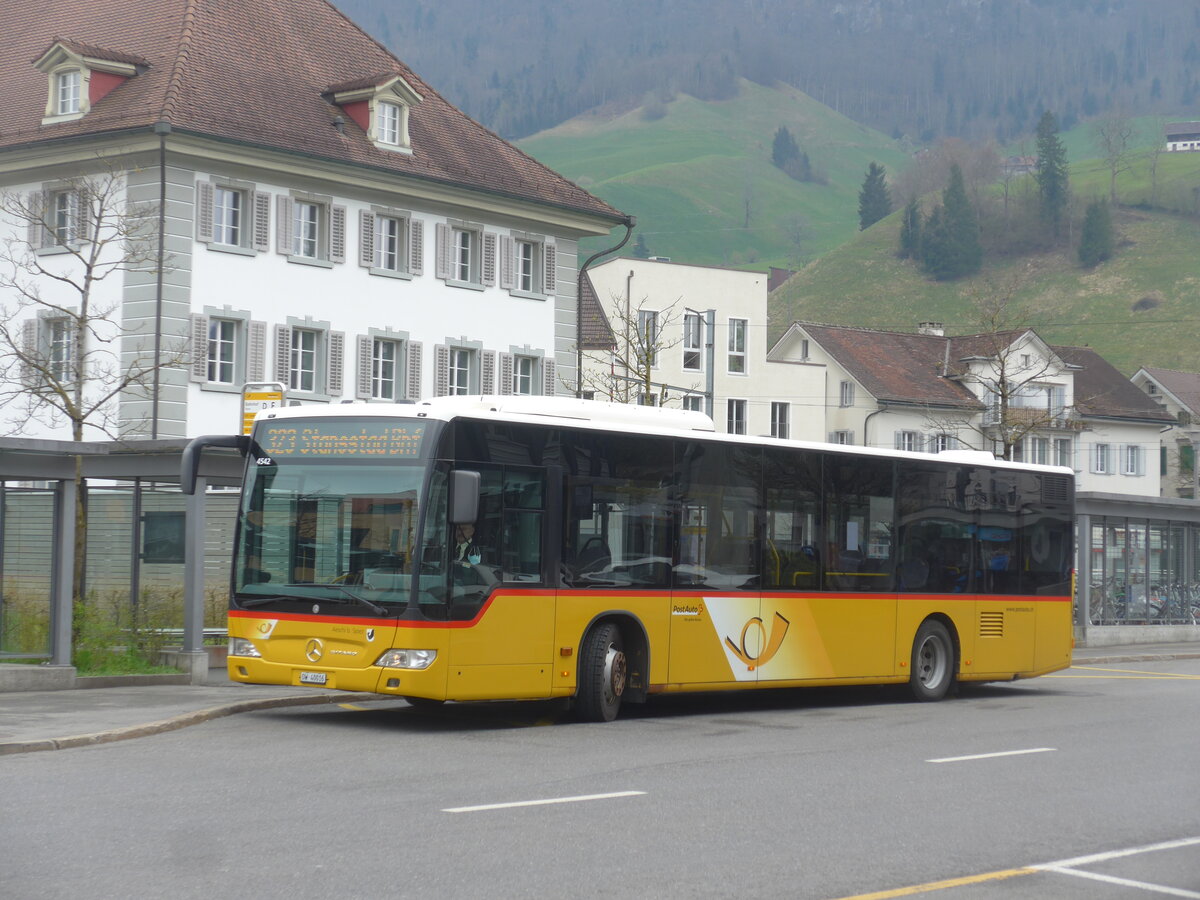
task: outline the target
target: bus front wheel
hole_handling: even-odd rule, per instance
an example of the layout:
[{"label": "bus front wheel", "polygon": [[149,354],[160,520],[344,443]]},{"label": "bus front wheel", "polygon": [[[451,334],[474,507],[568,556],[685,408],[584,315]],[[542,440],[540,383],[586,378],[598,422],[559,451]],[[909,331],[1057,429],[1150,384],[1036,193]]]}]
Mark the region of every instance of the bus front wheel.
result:
[{"label": "bus front wheel", "polygon": [[910,690],[918,701],[935,701],[946,697],[954,681],[954,666],[955,658],[954,645],[948,630],[942,622],[930,619],[921,624],[914,640],[911,661]]},{"label": "bus front wheel", "polygon": [[580,717],[586,721],[605,722],[615,719],[619,711],[627,677],[627,663],[619,628],[611,622],[602,624],[592,629],[586,637],[582,648],[577,696],[577,710]]}]

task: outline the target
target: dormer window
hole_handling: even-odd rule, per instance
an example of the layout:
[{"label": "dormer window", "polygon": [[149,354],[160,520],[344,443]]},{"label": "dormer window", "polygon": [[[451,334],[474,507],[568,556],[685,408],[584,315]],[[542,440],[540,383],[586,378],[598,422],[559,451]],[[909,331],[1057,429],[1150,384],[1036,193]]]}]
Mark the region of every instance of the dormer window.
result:
[{"label": "dormer window", "polygon": [[77,119],[87,114],[93,106],[121,84],[145,70],[149,65],[140,58],[128,54],[62,40],[57,40],[32,65],[48,76],[48,96],[42,123],[44,125]]},{"label": "dormer window", "polygon": [[401,76],[390,73],[332,87],[322,96],[341,107],[346,117],[360,126],[374,146],[384,150],[406,153],[412,153],[409,135],[409,109],[423,99]]},{"label": "dormer window", "polygon": [[396,103],[385,101],[379,101],[376,105],[376,139],[381,143],[392,145],[400,145],[401,120],[402,108]]},{"label": "dormer window", "polygon": [[76,114],[80,112],[80,106],[82,75],[80,69],[71,69],[57,73],[54,78],[55,84],[55,114],[61,116]]}]

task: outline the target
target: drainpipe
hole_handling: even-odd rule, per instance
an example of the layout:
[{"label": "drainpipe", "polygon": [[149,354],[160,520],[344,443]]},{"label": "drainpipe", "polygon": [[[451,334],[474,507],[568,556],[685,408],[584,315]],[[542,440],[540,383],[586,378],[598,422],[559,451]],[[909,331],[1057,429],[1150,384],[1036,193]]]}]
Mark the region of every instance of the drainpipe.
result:
[{"label": "drainpipe", "polygon": [[626,233],[620,242],[614,247],[597,252],[587,259],[579,269],[577,276],[577,336],[576,347],[577,381],[576,396],[580,397],[582,393],[583,349],[582,347],[583,331],[581,308],[583,289],[583,282],[585,271],[600,257],[616,252],[627,243],[636,224],[636,218],[632,216],[627,216],[621,222],[626,228]]},{"label": "drainpipe", "polygon": [[171,131],[171,124],[164,119],[155,123],[153,130],[159,137],[159,189],[158,239],[156,277],[154,342],[153,359],[151,429],[151,439],[158,439],[161,360],[165,250],[166,165],[166,137]]},{"label": "drainpipe", "polygon": [[865,447],[869,446],[868,433],[868,424],[873,417],[887,410],[886,404],[880,403],[879,408],[866,416],[863,425],[863,446]]}]

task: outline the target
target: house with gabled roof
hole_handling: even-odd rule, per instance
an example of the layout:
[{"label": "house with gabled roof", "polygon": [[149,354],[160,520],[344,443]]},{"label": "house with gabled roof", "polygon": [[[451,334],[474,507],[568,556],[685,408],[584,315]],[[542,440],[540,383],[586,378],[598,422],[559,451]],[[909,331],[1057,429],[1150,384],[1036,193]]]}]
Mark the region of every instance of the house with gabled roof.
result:
[{"label": "house with gabled roof", "polygon": [[[323,404],[355,399],[388,404],[448,393],[564,393],[575,388],[580,325],[577,294],[578,242],[632,221],[470,119],[325,0],[276,0],[250,5],[201,0],[70,0],[57,4],[12,0],[0,6],[0,75],[6,94],[0,109],[0,193],[41,217],[32,225],[7,216],[0,229],[53,276],[78,270],[76,250],[94,238],[81,224],[91,199],[87,181],[98,173],[116,177],[115,205],[140,204],[156,230],[145,257],[96,288],[95,303],[111,310],[111,329],[95,348],[74,345],[62,325],[72,312],[70,296],[52,291],[41,306],[0,291],[10,331],[0,366],[9,381],[69,371],[89,352],[117,367],[149,362],[155,376],[119,391],[106,415],[121,436],[171,438],[239,427],[242,389],[246,383],[281,383],[290,404]],[[62,420],[6,409],[0,429],[43,437],[66,437]]]},{"label": "house with gabled roof", "polygon": [[1133,385],[1161,407],[1173,420],[1170,426],[1162,435],[1162,496],[1195,498],[1195,445],[1200,436],[1200,374],[1156,367],[1141,367],[1130,379]]},{"label": "house with gabled roof", "polygon": [[1075,469],[1080,491],[1159,496],[1158,435],[1171,418],[1091,348],[1051,346],[1030,329],[948,337],[940,325],[926,322],[915,334],[796,321],[768,352],[768,361],[789,370],[774,381],[803,410],[794,418],[805,427],[796,437],[850,444],[930,452],[974,448],[1033,463],[1064,465]]}]

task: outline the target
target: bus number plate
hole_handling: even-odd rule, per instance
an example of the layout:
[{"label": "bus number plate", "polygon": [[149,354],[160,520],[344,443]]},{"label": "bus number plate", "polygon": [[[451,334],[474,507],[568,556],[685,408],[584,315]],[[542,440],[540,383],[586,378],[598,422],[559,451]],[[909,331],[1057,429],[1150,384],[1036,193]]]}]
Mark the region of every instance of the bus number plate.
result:
[{"label": "bus number plate", "polygon": [[308,672],[302,671],[299,675],[299,681],[303,684],[326,684],[327,680],[327,673],[319,672]]}]

